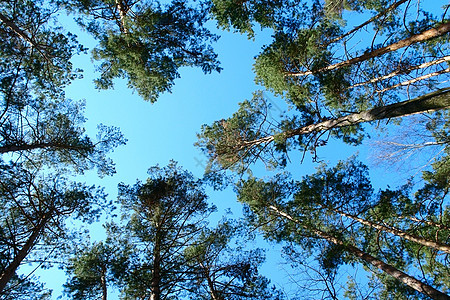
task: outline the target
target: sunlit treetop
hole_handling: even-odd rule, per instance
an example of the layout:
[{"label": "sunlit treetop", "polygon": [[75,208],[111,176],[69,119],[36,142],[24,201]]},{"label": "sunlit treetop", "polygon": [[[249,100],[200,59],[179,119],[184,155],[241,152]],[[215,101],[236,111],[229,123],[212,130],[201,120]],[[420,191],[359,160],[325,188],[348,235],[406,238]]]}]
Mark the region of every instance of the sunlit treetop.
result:
[{"label": "sunlit treetop", "polygon": [[[447,18],[445,6],[441,11],[430,13],[422,2],[416,5],[412,5],[402,1],[378,1],[377,11],[373,9],[374,5],[362,6],[349,14],[341,13],[342,20],[331,19],[327,14],[326,6],[315,5],[311,7],[306,23],[294,29],[283,29],[275,31],[274,40],[270,45],[266,46],[256,60],[255,67],[258,82],[277,94],[282,95],[294,105],[301,105],[309,101],[315,101],[334,111],[344,110],[357,111],[378,105],[396,102],[404,95],[412,96],[431,91],[442,85],[448,77],[448,33],[450,29]],[[359,14],[363,20],[355,25],[347,25],[347,14],[349,21]]]},{"label": "sunlit treetop", "polygon": [[[210,159],[211,166],[241,171],[260,159],[268,166],[285,166],[289,160],[289,150],[297,149],[312,151],[314,161],[317,147],[325,145],[331,137],[337,137],[347,143],[358,146],[364,136],[363,123],[448,108],[448,93],[443,96],[440,108],[431,109],[420,104],[423,98],[447,90],[450,56],[448,45],[450,26],[448,19],[448,6],[429,6],[420,1],[375,1],[315,1],[279,8],[277,2],[251,1],[234,2],[230,1],[219,2],[213,1],[212,12],[217,15],[216,9],[223,8],[217,17],[221,26],[247,32],[258,24],[273,29],[273,41],[265,46],[255,60],[254,68],[257,82],[268,91],[285,100],[291,110],[287,116],[271,119],[268,112],[269,102],[262,94],[242,103],[238,111],[232,117],[203,126],[198,145]],[[260,6],[273,10],[269,24],[255,20]],[[239,20],[234,23],[234,14],[248,17],[245,27]],[[302,18],[285,18],[293,15],[302,16]],[[405,113],[393,115],[396,110]]]},{"label": "sunlit treetop", "polygon": [[2,95],[2,101],[6,106],[21,105],[30,101],[31,97],[59,99],[64,97],[64,88],[73,80],[81,76],[82,69],[74,69],[71,62],[73,55],[84,52],[85,48],[76,41],[76,36],[55,25],[57,8],[43,1],[3,1],[0,10],[0,35],[2,42],[0,46],[0,91]]},{"label": "sunlit treetop", "polygon": [[[319,273],[321,278],[331,279],[335,276],[339,277],[348,268],[355,268],[355,263],[362,263],[369,274],[368,280],[377,284],[365,292],[375,295],[399,295],[414,299],[428,299],[429,294],[435,299],[446,299],[449,287],[446,253],[450,253],[450,247],[447,242],[449,231],[448,222],[447,187],[440,186],[427,180],[416,185],[410,183],[396,189],[388,188],[376,192],[372,189],[367,166],[352,158],[333,167],[321,166],[315,174],[305,176],[298,182],[287,174],[280,174],[268,180],[253,178],[239,181],[237,186],[238,200],[245,205],[245,213],[249,223],[259,229],[267,239],[286,245],[284,249],[286,255],[293,264],[312,255],[318,264],[317,268],[310,265],[306,272]],[[336,296],[336,287],[328,289],[330,281],[317,281],[311,291],[322,292]],[[349,296],[355,292],[351,286],[343,292]],[[358,274],[356,281],[360,282],[362,274]]]},{"label": "sunlit treetop", "polygon": [[204,25],[207,20],[207,10],[202,3],[189,3],[177,0],[167,3],[155,1],[82,1],[71,0],[62,2],[63,6],[73,13],[78,21],[98,42],[92,53],[94,59],[100,62],[98,69],[100,76],[95,82],[98,88],[105,89],[113,87],[113,79],[118,78],[125,78],[128,82],[128,86],[145,99],[154,102],[162,92],[170,92],[175,80],[180,77],[178,69],[184,66],[192,66],[201,68],[204,73],[221,70],[219,63],[211,45],[218,37],[210,32]]}]

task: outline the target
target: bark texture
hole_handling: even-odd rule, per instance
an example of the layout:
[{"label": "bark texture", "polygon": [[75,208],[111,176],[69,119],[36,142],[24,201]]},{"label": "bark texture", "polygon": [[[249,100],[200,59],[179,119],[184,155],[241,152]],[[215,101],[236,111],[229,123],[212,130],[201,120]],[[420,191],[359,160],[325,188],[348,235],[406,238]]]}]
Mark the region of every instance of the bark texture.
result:
[{"label": "bark texture", "polygon": [[161,298],[161,289],[160,285],[161,281],[161,239],[160,234],[158,231],[156,234],[153,258],[152,276],[151,287],[151,293],[150,300],[160,300]]},{"label": "bark texture", "polygon": [[[431,112],[443,109],[450,108],[450,88],[446,88],[414,99],[372,109],[358,113],[356,113],[299,128],[281,133],[279,134],[285,139],[291,138],[296,136],[308,134],[314,132],[324,131],[336,128],[354,125],[359,123],[375,121],[399,117],[403,117],[415,114]],[[274,141],[276,137],[275,135],[271,135],[255,140],[243,142],[239,150],[250,148],[262,144],[266,144]]]}]

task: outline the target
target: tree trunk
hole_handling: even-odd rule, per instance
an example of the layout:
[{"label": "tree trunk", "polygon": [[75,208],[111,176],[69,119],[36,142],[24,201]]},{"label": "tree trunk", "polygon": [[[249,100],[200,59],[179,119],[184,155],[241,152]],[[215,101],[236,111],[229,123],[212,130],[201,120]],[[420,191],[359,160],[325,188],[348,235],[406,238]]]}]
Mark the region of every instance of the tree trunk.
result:
[{"label": "tree trunk", "polygon": [[436,37],[438,37],[450,31],[450,22],[448,22],[438,26],[437,28],[433,28],[399,41],[390,45],[377,49],[367,52],[360,56],[338,63],[313,71],[309,71],[297,73],[288,73],[287,76],[294,76],[298,77],[303,76],[329,71],[347,66],[367,60],[387,53],[392,52],[397,50],[411,45],[415,43],[426,41]]},{"label": "tree trunk", "polygon": [[17,145],[12,145],[0,146],[0,154],[11,152],[21,151],[25,151],[39,149],[52,148],[56,149],[77,150],[86,150],[87,148],[88,147],[83,147],[67,145],[56,143],[49,142],[47,143],[42,143],[25,144]]},{"label": "tree trunk", "polygon": [[356,247],[317,229],[312,229],[305,226],[299,221],[288,214],[280,210],[274,206],[270,206],[270,209],[279,215],[301,226],[305,229],[313,233],[319,237],[337,245],[343,246],[347,251],[368,263],[374,266],[400,281],[415,290],[425,295],[437,300],[450,300],[449,296],[441,292],[417,279],[378,259],[363,251]]},{"label": "tree trunk", "polygon": [[431,248],[448,253],[450,254],[450,246],[445,244],[428,240],[415,235],[411,235],[404,231],[394,227],[389,227],[363,219],[336,209],[330,209],[333,211],[343,216],[347,217],[360,223],[374,228],[380,230],[385,231],[400,237]]},{"label": "tree trunk", "polygon": [[107,289],[106,272],[106,268],[107,267],[103,266],[102,271],[101,281],[102,293],[102,300],[107,300]]},{"label": "tree trunk", "polygon": [[160,233],[157,231],[155,239],[155,244],[153,252],[153,261],[152,274],[151,289],[151,293],[150,300],[160,300],[161,298],[161,290],[160,286],[161,280],[161,240]]},{"label": "tree trunk", "polygon": [[[414,99],[393,104],[381,107],[377,107],[366,111],[360,112],[314,124],[281,133],[278,135],[286,139],[288,139],[296,136],[308,134],[314,132],[329,130],[336,128],[354,125],[360,123],[407,116],[420,113],[432,112],[450,107],[450,88],[446,88]],[[256,140],[243,142],[241,146],[236,150],[239,151],[263,144],[272,143],[275,139],[277,135],[271,135]]]},{"label": "tree trunk", "polygon": [[37,225],[33,230],[31,235],[23,246],[18,252],[15,256],[11,263],[5,268],[0,277],[0,294],[6,286],[9,281],[14,275],[22,262],[29,253],[37,241],[48,220],[48,216],[44,215],[41,219]]},{"label": "tree trunk", "polygon": [[115,3],[116,3],[116,7],[118,11],[120,20],[119,21],[119,25],[121,32],[127,34],[128,32],[125,22],[125,18],[127,13],[127,10],[122,0],[116,0]]},{"label": "tree trunk", "polygon": [[381,90],[377,90],[376,92],[379,93],[383,93],[387,91],[401,86],[405,86],[410,85],[416,82],[426,79],[436,76],[446,73],[448,73],[450,72],[450,68],[447,68],[442,70],[431,73],[421,76],[402,82],[392,86],[387,87]]},{"label": "tree trunk", "polygon": [[0,21],[1,21],[8,27],[19,37],[24,40],[32,46],[36,48],[38,48],[38,45],[22,30],[13,22],[9,20],[6,16],[0,13]]},{"label": "tree trunk", "polygon": [[218,294],[217,296],[217,292],[214,286],[214,283],[207,268],[201,263],[200,262],[200,266],[203,270],[204,275],[207,281],[210,295],[212,300],[223,300]]},{"label": "tree trunk", "polygon": [[419,223],[424,223],[430,226],[432,226],[441,229],[450,230],[450,226],[446,226],[442,224],[436,223],[432,221],[428,220],[419,219],[415,217],[405,217],[399,216],[400,220],[401,218],[405,218],[412,221]]}]

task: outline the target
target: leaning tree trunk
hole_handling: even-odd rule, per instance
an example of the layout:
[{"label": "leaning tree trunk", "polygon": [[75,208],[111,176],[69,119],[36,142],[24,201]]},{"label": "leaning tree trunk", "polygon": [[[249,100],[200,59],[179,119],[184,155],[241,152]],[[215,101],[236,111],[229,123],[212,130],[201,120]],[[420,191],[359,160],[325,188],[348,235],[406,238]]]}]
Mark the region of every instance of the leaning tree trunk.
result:
[{"label": "leaning tree trunk", "polygon": [[216,288],[215,288],[213,279],[212,279],[208,268],[206,267],[201,263],[200,264],[201,269],[202,267],[203,274],[205,277],[207,281],[209,292],[210,295],[212,300],[223,300],[218,294]]},{"label": "leaning tree trunk", "polygon": [[450,68],[446,68],[446,69],[441,70],[430,73],[408,80],[399,83],[391,86],[389,86],[381,90],[377,90],[376,92],[380,94],[386,92],[386,91],[394,89],[401,86],[408,86],[416,82],[427,79],[444,74],[450,72]]},{"label": "leaning tree trunk", "polygon": [[271,143],[277,138],[288,139],[297,136],[304,135],[315,132],[330,130],[336,128],[354,125],[361,123],[406,116],[422,113],[432,112],[450,107],[450,88],[446,88],[414,99],[372,109],[358,113],[356,113],[314,124],[273,135],[250,141],[244,141],[237,150],[236,152],[252,148],[258,145]]},{"label": "leaning tree trunk", "polygon": [[308,228],[299,221],[288,214],[280,210],[274,206],[270,206],[270,209],[280,216],[285,218],[301,226],[319,237],[337,245],[343,246],[345,250],[381,270],[405,284],[411,288],[425,295],[437,300],[450,300],[450,297],[429,285],[399,270],[393,266],[386,263],[381,260],[376,258],[356,247],[320,230]]},{"label": "leaning tree trunk", "polygon": [[38,50],[44,57],[45,59],[49,61],[49,60],[42,48],[41,45],[34,40],[28,36],[28,34],[18,27],[14,22],[10,20],[4,15],[0,13],[0,21],[2,22],[9,28],[19,37],[28,43],[34,48]]},{"label": "leaning tree trunk", "polygon": [[432,221],[428,220],[419,219],[415,217],[410,217],[412,216],[405,217],[399,216],[400,220],[401,218],[405,218],[411,221],[422,224],[423,223],[436,228],[441,229],[450,230],[450,226],[446,226],[442,224],[436,223]]},{"label": "leaning tree trunk", "polygon": [[328,66],[317,70],[295,73],[287,73],[287,76],[297,76],[295,77],[307,76],[313,74],[330,71],[354,64],[392,52],[405,47],[412,45],[412,44],[425,41],[441,36],[450,31],[450,21],[440,25],[436,28],[433,28],[399,41],[390,45],[377,49],[367,52],[362,55],[355,57],[351,59],[334,64]]},{"label": "leaning tree trunk", "polygon": [[[352,89],[361,86],[369,84],[374,83],[394,77],[403,74],[407,74],[415,70],[423,69],[435,65],[450,61],[450,56],[445,56],[436,60],[405,68],[401,68],[390,73],[379,77],[368,80],[363,82],[357,83],[347,88],[348,89]],[[414,83],[410,80],[405,82],[398,85],[391,86],[377,92],[381,93],[389,89],[392,89],[399,86]],[[414,79],[421,80],[428,78],[423,78],[424,76],[422,76]],[[441,72],[433,72],[435,73],[440,73],[435,75],[436,76],[441,74]],[[431,75],[426,75],[427,77]]]},{"label": "leaning tree trunk", "polygon": [[333,211],[341,215],[356,221],[360,223],[382,231],[388,232],[392,234],[408,240],[422,245],[428,247],[433,248],[437,250],[445,252],[450,254],[450,245],[433,241],[414,235],[408,233],[404,231],[394,227],[390,227],[366,220],[361,218],[344,212],[336,209],[330,209]]},{"label": "leaning tree trunk", "polygon": [[16,254],[14,258],[10,264],[4,269],[0,276],[0,294],[14,275],[21,264],[25,258],[29,253],[37,241],[48,220],[48,216],[44,215],[36,226],[33,230],[31,235],[23,246]]}]

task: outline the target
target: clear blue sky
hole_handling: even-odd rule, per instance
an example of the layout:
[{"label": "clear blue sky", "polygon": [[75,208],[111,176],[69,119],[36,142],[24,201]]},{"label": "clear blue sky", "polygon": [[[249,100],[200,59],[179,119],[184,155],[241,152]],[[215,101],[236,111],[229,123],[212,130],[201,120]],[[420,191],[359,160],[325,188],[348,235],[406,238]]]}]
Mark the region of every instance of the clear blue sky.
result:
[{"label": "clear blue sky", "polygon": [[[89,184],[104,186],[106,191],[113,200],[116,196],[118,183],[134,184],[137,179],[146,180],[148,168],[157,164],[164,166],[171,160],[177,161],[179,165],[188,170],[198,177],[202,177],[207,158],[193,145],[196,141],[196,135],[203,124],[209,124],[216,120],[229,117],[238,107],[238,102],[251,98],[252,92],[258,89],[253,80],[254,76],[252,71],[253,57],[258,54],[263,44],[270,41],[270,31],[258,34],[258,40],[252,41],[245,36],[226,32],[220,32],[221,38],[214,46],[223,67],[222,73],[204,74],[200,69],[184,68],[180,70],[181,78],[177,79],[172,93],[163,94],[155,104],[148,103],[127,88],[125,80],[117,80],[114,90],[99,91],[94,88],[93,80],[99,74],[94,72],[94,64],[88,55],[80,55],[73,60],[74,66],[84,69],[84,78],[76,81],[66,89],[66,96],[74,100],[85,99],[86,103],[87,130],[90,136],[95,136],[97,123],[119,127],[128,140],[127,145],[117,148],[111,156],[115,163],[117,172],[115,176],[98,179],[96,172],[91,172],[82,178]],[[221,217],[229,207],[238,216],[241,212],[241,207],[237,204],[235,196],[231,190],[219,192],[209,191],[210,200],[218,207],[217,218]],[[53,299],[60,295],[60,287],[65,281],[64,272],[54,269],[36,272],[47,287],[53,289]],[[74,25],[67,22],[71,26],[68,30],[77,34],[81,42],[91,49],[96,43]],[[101,236],[103,230],[99,225],[97,233],[92,233],[92,237]]]},{"label": "clear blue sky", "polygon": [[[96,124],[113,125],[119,127],[128,140],[127,145],[119,147],[111,156],[116,163],[117,175],[99,180],[95,172],[84,177],[87,183],[104,186],[110,198],[115,198],[117,194],[117,184],[121,182],[132,184],[138,179],[145,180],[147,176],[147,169],[155,164],[166,165],[170,160],[174,160],[197,176],[202,176],[206,159],[193,145],[202,124],[210,124],[214,121],[229,117],[238,107],[238,102],[251,98],[252,92],[258,89],[253,80],[254,76],[252,69],[253,57],[259,53],[262,45],[270,41],[270,32],[257,33],[256,40],[248,40],[246,36],[220,31],[221,39],[214,45],[224,70],[219,74],[215,73],[206,75],[198,69],[185,68],[181,70],[181,78],[177,80],[172,93],[162,95],[155,105],[145,101],[128,89],[124,81],[118,79],[114,90],[102,91],[95,90],[92,80],[96,77],[89,55],[83,55],[74,59],[74,66],[84,68],[84,79],[75,81],[67,90],[67,97],[77,100],[85,99],[87,103],[86,112],[88,133],[95,136]],[[340,159],[345,159],[360,150],[360,158],[366,160],[368,150],[367,146],[356,148],[343,147],[341,143],[333,143],[319,150],[319,156],[333,164]],[[228,207],[238,216],[242,209],[236,202],[234,194],[230,190],[222,192],[210,192],[210,198],[218,207],[218,216],[222,215]],[[59,295],[61,286],[65,281],[63,271],[47,270],[38,273],[49,288],[54,290],[54,300]],[[302,166],[297,160],[290,167],[300,175],[315,172],[308,156]],[[78,34],[81,42],[91,49],[95,44],[87,35],[79,32],[77,27],[72,24],[69,30]],[[381,186],[385,184],[393,177],[385,175],[381,169],[370,170]],[[263,270],[274,275],[277,265],[271,264]],[[275,258],[279,256],[279,252],[275,251],[267,254]],[[276,282],[285,280],[284,276],[272,278]],[[273,101],[284,101],[273,97]]]}]

